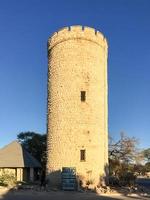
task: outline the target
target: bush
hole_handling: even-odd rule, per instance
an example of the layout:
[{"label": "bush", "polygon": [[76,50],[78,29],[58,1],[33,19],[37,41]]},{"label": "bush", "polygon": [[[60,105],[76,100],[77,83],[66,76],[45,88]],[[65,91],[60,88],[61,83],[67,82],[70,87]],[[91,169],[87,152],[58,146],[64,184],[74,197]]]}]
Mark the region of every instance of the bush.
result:
[{"label": "bush", "polygon": [[133,186],[135,183],[136,178],[135,173],[126,171],[122,172],[120,172],[116,175],[118,176],[110,176],[109,179],[109,185],[114,186]]},{"label": "bush", "polygon": [[109,185],[112,186],[119,186],[119,179],[115,176],[109,176],[109,180],[107,181],[109,181]]},{"label": "bush", "polygon": [[0,185],[3,186],[11,186],[9,187],[15,186],[17,182],[15,177],[13,173],[9,172],[11,173],[3,172],[0,176]]},{"label": "bush", "polygon": [[125,172],[120,174],[119,175],[119,179],[120,185],[127,186],[133,186],[135,183],[136,177],[133,172]]}]

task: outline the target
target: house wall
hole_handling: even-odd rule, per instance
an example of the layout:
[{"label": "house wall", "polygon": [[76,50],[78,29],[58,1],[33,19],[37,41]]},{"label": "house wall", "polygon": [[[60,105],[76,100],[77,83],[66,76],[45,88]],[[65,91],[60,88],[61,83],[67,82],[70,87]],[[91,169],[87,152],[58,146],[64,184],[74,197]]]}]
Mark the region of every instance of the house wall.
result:
[{"label": "house wall", "polygon": [[23,181],[23,168],[17,168],[17,181]]}]

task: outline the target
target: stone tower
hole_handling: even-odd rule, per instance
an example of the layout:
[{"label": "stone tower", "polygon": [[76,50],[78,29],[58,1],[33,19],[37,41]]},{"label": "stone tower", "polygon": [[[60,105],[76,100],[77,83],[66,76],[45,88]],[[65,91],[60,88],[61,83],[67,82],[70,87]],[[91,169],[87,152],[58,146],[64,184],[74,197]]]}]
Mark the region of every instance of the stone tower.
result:
[{"label": "stone tower", "polygon": [[79,26],[72,26],[70,27],[66,27],[53,34],[48,41],[48,130],[47,155],[48,159],[47,164],[47,174],[51,185],[59,186],[61,179],[60,173],[63,167],[75,167],[77,174],[82,180],[83,182],[88,180],[98,184],[101,176],[104,176],[108,161],[108,115],[107,90],[107,47],[108,49],[106,38],[99,32],[92,28]]}]

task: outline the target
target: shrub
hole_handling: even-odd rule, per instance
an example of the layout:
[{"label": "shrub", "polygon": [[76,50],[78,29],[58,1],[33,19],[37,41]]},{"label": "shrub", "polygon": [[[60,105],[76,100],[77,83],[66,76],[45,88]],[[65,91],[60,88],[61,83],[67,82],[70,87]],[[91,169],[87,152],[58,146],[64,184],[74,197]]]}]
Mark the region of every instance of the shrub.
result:
[{"label": "shrub", "polygon": [[0,185],[3,186],[10,186],[11,187],[16,185],[16,179],[13,173],[9,172],[10,173],[6,172],[3,172],[0,176]]},{"label": "shrub", "polygon": [[120,174],[119,175],[119,179],[120,185],[129,186],[133,186],[135,183],[136,177],[133,172],[125,172]]},{"label": "shrub", "polygon": [[115,176],[109,176],[109,180],[107,181],[109,181],[109,185],[112,186],[119,186],[119,179]]}]

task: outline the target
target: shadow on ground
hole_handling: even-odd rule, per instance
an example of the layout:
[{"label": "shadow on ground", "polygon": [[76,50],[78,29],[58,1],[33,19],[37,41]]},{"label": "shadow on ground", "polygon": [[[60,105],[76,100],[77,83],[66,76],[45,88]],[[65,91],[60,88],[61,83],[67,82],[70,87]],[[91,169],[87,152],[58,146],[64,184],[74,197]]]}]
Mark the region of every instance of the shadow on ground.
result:
[{"label": "shadow on ground", "polygon": [[20,191],[18,190],[16,191],[12,189],[1,195],[0,193],[0,200],[36,200],[72,200],[114,200],[116,199],[121,200],[122,198],[111,197],[105,196],[100,196],[94,193],[83,193],[79,192],[63,191],[51,191],[47,192],[43,191],[33,191],[35,190]]},{"label": "shadow on ground", "polygon": [[127,197],[129,196],[112,195],[108,196],[104,195],[100,195],[100,196],[95,193],[89,192],[80,193],[82,192],[63,191],[44,191],[26,190],[16,190],[12,189],[2,194],[0,192],[0,200],[116,200],[135,200],[141,199],[146,200],[149,198],[146,198],[138,196],[133,196]]}]

